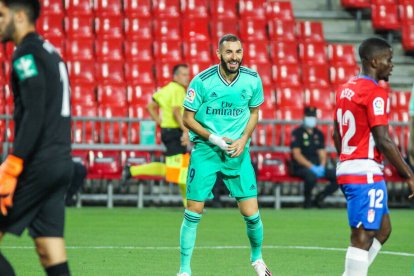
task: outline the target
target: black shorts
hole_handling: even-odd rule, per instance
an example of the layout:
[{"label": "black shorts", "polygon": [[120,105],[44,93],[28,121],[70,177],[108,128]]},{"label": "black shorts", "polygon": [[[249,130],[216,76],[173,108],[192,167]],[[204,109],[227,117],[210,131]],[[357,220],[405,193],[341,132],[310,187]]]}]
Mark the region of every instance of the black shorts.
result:
[{"label": "black shorts", "polygon": [[63,237],[64,229],[64,212],[65,204],[64,197],[68,186],[72,177],[73,168],[72,159],[68,160],[51,160],[37,164],[30,164],[25,167],[22,174],[19,178],[16,190],[13,199],[13,207],[8,210],[8,215],[4,216],[0,214],[0,231],[14,234],[20,236],[27,227],[32,238],[41,237]]},{"label": "black shorts", "polygon": [[162,128],[161,131],[161,139],[166,148],[165,156],[172,156],[178,154],[183,154],[187,152],[187,150],[186,146],[182,146],[181,143],[181,139],[183,132],[181,129],[177,128]]}]

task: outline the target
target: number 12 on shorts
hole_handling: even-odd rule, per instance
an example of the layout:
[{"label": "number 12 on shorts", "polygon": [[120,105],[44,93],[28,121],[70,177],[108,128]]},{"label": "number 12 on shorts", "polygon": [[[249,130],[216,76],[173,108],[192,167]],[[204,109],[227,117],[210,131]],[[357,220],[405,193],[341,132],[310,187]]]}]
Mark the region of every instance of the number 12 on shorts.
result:
[{"label": "number 12 on shorts", "polygon": [[376,190],[377,189],[371,189],[368,191],[368,195],[370,199],[369,207],[372,208],[383,208],[383,201],[382,203],[384,196],[384,191],[380,189]]}]

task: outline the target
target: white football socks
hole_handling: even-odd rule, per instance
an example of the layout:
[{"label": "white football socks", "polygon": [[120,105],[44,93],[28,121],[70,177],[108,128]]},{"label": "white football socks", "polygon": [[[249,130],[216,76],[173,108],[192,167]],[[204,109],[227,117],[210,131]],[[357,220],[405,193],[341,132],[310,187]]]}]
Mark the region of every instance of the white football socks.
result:
[{"label": "white football socks", "polygon": [[374,260],[381,249],[382,245],[375,237],[373,240],[373,242],[368,252],[368,265],[370,266]]},{"label": "white football socks", "polygon": [[369,262],[368,255],[368,251],[354,247],[348,247],[346,255],[345,264],[345,271],[342,276],[366,276],[368,273]]}]

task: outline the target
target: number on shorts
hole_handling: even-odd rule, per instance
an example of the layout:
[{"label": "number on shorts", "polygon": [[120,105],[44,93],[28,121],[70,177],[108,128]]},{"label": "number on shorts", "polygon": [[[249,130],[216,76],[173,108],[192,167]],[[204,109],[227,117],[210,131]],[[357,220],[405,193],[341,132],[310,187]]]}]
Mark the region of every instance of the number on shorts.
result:
[{"label": "number on shorts", "polygon": [[193,180],[195,175],[195,169],[193,168],[192,167],[189,174],[190,178],[190,182],[189,180],[190,184]]},{"label": "number on shorts", "polygon": [[368,191],[368,195],[370,198],[369,208],[381,208],[383,207],[383,203],[382,203],[384,196],[384,191],[380,189],[376,190],[375,189],[371,189]]}]

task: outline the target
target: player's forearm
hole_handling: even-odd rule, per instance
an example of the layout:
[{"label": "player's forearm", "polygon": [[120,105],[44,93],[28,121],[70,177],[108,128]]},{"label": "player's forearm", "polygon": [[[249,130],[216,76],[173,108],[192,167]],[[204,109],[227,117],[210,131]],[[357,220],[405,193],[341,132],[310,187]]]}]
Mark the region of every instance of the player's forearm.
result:
[{"label": "player's forearm", "polygon": [[192,112],[185,112],[183,118],[183,123],[185,127],[198,135],[206,140],[208,140],[211,133],[204,128],[201,124],[194,119],[194,116],[191,116],[188,114]]},{"label": "player's forearm", "polygon": [[322,149],[318,151],[319,158],[320,164],[320,165],[325,166],[327,161],[327,154],[326,150]]},{"label": "player's forearm", "polygon": [[250,110],[250,117],[243,133],[242,136],[243,137],[247,140],[250,138],[257,125],[258,121],[258,108],[256,108]]},{"label": "player's forearm", "polygon": [[392,140],[388,138],[383,138],[385,139],[380,140],[378,144],[376,145],[379,150],[387,159],[397,170],[402,177],[407,178],[411,178],[413,177],[413,173],[410,168],[404,160],[397,147]]},{"label": "player's forearm", "polygon": [[342,154],[341,153],[341,139],[339,134],[338,127],[337,123],[335,121],[334,126],[334,130],[333,135],[334,145],[338,155]]},{"label": "player's forearm", "polygon": [[158,114],[158,113],[152,105],[148,105],[147,108],[148,111],[151,117],[156,123],[156,124],[161,125],[161,120]]},{"label": "player's forearm", "polygon": [[304,167],[309,168],[313,166],[314,164],[307,159],[301,152],[299,148],[295,148],[292,150],[292,154],[294,161],[295,159],[297,163],[298,161],[298,164]]},{"label": "player's forearm", "polygon": [[173,113],[174,117],[178,124],[179,124],[180,128],[183,132],[188,131],[188,130],[185,126],[183,122],[183,117],[181,113],[181,110],[178,108],[173,108]]}]

